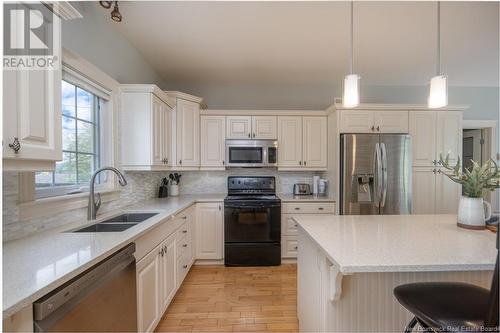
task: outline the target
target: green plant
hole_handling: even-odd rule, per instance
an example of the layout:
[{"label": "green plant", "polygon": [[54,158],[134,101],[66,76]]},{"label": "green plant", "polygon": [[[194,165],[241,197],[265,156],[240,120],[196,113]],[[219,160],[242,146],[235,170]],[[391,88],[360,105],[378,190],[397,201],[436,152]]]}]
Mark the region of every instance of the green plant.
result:
[{"label": "green plant", "polygon": [[443,167],[452,172],[450,173],[444,172],[445,175],[453,181],[462,185],[463,193],[466,196],[472,198],[478,198],[482,197],[484,191],[493,191],[498,188],[500,188],[500,171],[496,162],[490,159],[481,165],[472,159],[472,167],[462,170],[460,158],[459,156],[455,166],[451,166],[449,163],[449,153],[444,160],[440,153],[440,162]]}]

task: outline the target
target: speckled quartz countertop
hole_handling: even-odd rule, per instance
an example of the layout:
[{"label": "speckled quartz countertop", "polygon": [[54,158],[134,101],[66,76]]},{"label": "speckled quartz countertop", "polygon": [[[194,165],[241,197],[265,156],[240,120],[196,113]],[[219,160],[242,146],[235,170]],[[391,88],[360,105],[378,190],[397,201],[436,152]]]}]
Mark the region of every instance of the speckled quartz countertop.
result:
[{"label": "speckled quartz countertop", "polygon": [[295,218],[299,225],[299,233],[305,232],[325,253],[331,262],[336,265],[341,273],[378,272],[408,272],[493,270],[496,258],[496,235],[489,231],[473,231],[456,227],[456,215],[376,215],[374,216],[301,216]]},{"label": "speckled quartz countertop", "polygon": [[159,214],[123,232],[101,233],[71,233],[63,232],[81,226],[88,225],[87,220],[70,224],[32,236],[9,242],[3,243],[3,318],[8,317],[52,290],[76,276],[161,223],[167,223],[164,218],[169,218],[197,202],[215,202],[222,201],[226,194],[212,194],[208,195],[192,195],[148,200],[127,208],[104,214],[97,221],[125,212],[158,212]]},{"label": "speckled quartz countertop", "polygon": [[281,200],[283,202],[334,202],[336,201],[334,197],[330,195],[321,196],[319,195],[297,195],[280,193],[278,196]]}]

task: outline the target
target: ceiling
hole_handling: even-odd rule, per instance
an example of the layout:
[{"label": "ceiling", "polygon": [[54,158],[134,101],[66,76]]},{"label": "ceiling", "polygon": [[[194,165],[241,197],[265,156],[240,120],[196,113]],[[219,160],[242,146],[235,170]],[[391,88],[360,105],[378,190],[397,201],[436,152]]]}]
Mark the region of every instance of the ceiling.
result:
[{"label": "ceiling", "polygon": [[[121,24],[111,24],[130,41],[169,84],[196,85],[209,83],[226,84],[277,85],[281,84],[316,85],[340,81],[348,69],[348,54],[349,2],[165,2],[134,1],[119,3],[124,19]],[[363,84],[378,85],[426,85],[435,72],[436,32],[436,2],[354,2],[354,34],[355,72],[361,75]],[[450,85],[499,87],[499,4],[495,2],[444,2],[442,6],[442,69],[449,77]],[[110,15],[105,11],[99,11],[104,15]]]}]

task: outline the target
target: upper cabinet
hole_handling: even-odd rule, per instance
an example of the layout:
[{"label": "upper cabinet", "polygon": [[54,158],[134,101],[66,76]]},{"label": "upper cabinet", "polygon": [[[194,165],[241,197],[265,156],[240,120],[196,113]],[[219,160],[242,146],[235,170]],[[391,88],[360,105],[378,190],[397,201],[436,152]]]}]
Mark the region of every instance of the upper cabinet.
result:
[{"label": "upper cabinet", "polygon": [[442,154],[444,158],[449,152],[450,163],[456,162],[459,154],[461,156],[462,146],[462,111],[412,111],[410,114],[410,128],[409,133],[412,138],[412,142],[413,166],[435,166],[439,164],[439,155]]},{"label": "upper cabinet", "polygon": [[[54,54],[54,67],[50,69],[24,69],[20,68],[9,70],[3,70],[3,153],[3,171],[24,171],[54,170],[56,161],[62,160],[61,93],[61,23],[58,15],[53,15],[53,35],[47,37],[52,38]],[[24,24],[17,24],[18,31],[10,31],[11,38],[19,38],[18,45],[24,45]],[[19,3],[19,11],[28,8]]]},{"label": "upper cabinet", "polygon": [[302,170],[325,170],[327,167],[327,117],[321,116],[309,116],[305,117],[297,116],[280,116],[278,119],[278,168],[283,170],[285,169]]},{"label": "upper cabinet", "polygon": [[178,92],[166,92],[174,105],[173,117],[176,119],[171,121],[175,124],[172,130],[176,132],[173,136],[175,140],[172,146],[172,155],[176,155],[172,166],[176,169],[192,170],[200,168],[200,106],[202,99],[198,97]]},{"label": "upper cabinet", "polygon": [[340,127],[340,133],[408,133],[409,120],[408,119],[408,111],[394,111],[352,110],[340,110],[340,115],[339,119]]},{"label": "upper cabinet", "polygon": [[226,124],[226,116],[201,116],[200,144],[201,152],[201,168],[212,169],[225,169],[225,146]]},{"label": "upper cabinet", "polygon": [[168,102],[167,96],[157,87],[153,85],[121,85],[122,111],[121,117],[122,151],[122,165],[125,170],[163,170],[167,169],[173,165],[172,150],[171,151],[172,139],[172,109]]},{"label": "upper cabinet", "polygon": [[277,116],[226,116],[226,139],[262,139],[277,140]]}]

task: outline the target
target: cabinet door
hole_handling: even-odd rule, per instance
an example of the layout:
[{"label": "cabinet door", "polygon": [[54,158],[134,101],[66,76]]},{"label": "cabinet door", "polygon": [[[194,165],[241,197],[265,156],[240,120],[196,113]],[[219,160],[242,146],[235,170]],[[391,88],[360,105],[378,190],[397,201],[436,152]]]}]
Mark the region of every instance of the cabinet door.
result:
[{"label": "cabinet door", "polygon": [[461,194],[461,186],[458,184],[452,181],[446,176],[443,173],[441,169],[439,169],[436,178],[436,214],[457,214],[459,201]]},{"label": "cabinet door", "polygon": [[159,294],[160,296],[160,247],[158,246],[145,257],[137,263],[136,272],[137,278],[136,282],[137,286],[137,294],[138,328],[138,332],[152,332],[161,316]]},{"label": "cabinet door", "polygon": [[199,123],[200,119],[199,110],[199,104],[181,99],[177,98],[177,108],[176,112],[177,116],[177,166],[194,167],[199,166],[200,162],[199,151]]},{"label": "cabinet door", "polygon": [[374,111],[350,110],[340,110],[340,133],[374,133]]},{"label": "cabinet door", "polygon": [[293,167],[298,168],[302,166],[302,117],[298,116],[292,116],[288,117],[278,117],[278,167]]},{"label": "cabinet door", "polygon": [[252,138],[257,139],[262,139],[277,140],[277,116],[252,116]]},{"label": "cabinet door", "polygon": [[436,112],[432,111],[411,111],[409,119],[409,134],[411,135],[412,145],[412,152],[413,166],[432,166],[436,164]]},{"label": "cabinet door", "polygon": [[252,126],[251,116],[226,116],[226,127],[227,125],[226,135],[227,139],[251,139],[251,124]]},{"label": "cabinet door", "polygon": [[176,291],[176,285],[177,253],[176,232],[167,238],[160,246],[163,251],[160,257],[161,261],[161,289],[161,308],[162,312],[165,310],[174,296]]},{"label": "cabinet door", "polygon": [[222,203],[201,203],[197,205],[196,230],[196,259],[222,259],[223,243],[223,227]]},{"label": "cabinet door", "polygon": [[327,168],[327,117],[303,117],[303,166],[310,168]]},{"label": "cabinet door", "polygon": [[153,121],[151,127],[152,125],[152,165],[164,165],[163,161],[164,147],[164,137],[163,133],[164,119],[164,112],[163,103],[160,99],[153,95],[152,95],[152,117]]},{"label": "cabinet door", "polygon": [[454,111],[436,111],[437,115],[437,129],[436,136],[437,140],[436,153],[437,154],[436,159],[439,159],[439,154],[442,154],[444,159],[449,152],[450,163],[456,163],[458,156],[462,154],[462,112]]},{"label": "cabinet door", "polygon": [[[15,160],[28,160],[32,162],[41,161],[57,161],[62,160],[61,92],[61,54],[55,54],[55,69],[47,70],[33,70],[29,69],[3,70],[3,159],[9,159],[11,163]],[[53,29],[46,29],[47,33],[52,33],[53,50],[61,49],[60,18],[53,15]],[[11,38],[21,38],[19,45],[24,45],[25,31],[26,27],[22,24],[17,24],[15,29],[11,33]],[[21,145],[17,154],[8,146],[14,142],[16,137]],[[4,164],[4,170],[21,170],[14,164]],[[52,163],[45,163],[43,169],[53,169],[56,165]],[[23,163],[23,169],[40,171]],[[26,9],[26,5],[18,4],[22,9]]]},{"label": "cabinet door", "polygon": [[163,147],[163,156],[164,164],[168,166],[172,165],[172,136],[172,110],[167,104],[163,104],[163,125],[162,129],[163,137],[162,143]]},{"label": "cabinet door", "polygon": [[376,111],[374,115],[374,122],[375,128],[377,132],[386,133],[408,133],[409,122],[409,118],[408,111]]},{"label": "cabinet door", "polygon": [[226,120],[224,116],[201,116],[201,138],[200,142],[201,148],[201,167],[224,167],[225,149],[225,138],[226,128],[225,124]]},{"label": "cabinet door", "polygon": [[417,167],[413,168],[412,193],[412,214],[434,214],[436,206],[436,176],[435,169],[428,167]]}]

